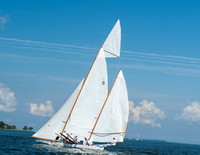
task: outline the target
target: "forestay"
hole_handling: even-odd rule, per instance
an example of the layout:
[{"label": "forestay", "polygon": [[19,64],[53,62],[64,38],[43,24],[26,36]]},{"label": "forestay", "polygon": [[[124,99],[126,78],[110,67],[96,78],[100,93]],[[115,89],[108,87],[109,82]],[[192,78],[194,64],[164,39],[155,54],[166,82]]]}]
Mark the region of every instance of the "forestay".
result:
[{"label": "forestay", "polygon": [[72,112],[68,122],[65,129],[66,132],[78,136],[81,141],[85,138],[83,137],[89,137],[91,131],[98,115],[105,100],[107,96],[108,92],[107,68],[104,52],[102,48],[101,48],[91,69],[85,82],[78,98],[75,106]]},{"label": "forestay", "polygon": [[120,70],[116,79],[111,89],[104,107],[103,106],[102,112],[96,125],[93,132],[92,137],[91,139],[96,142],[111,142],[114,137],[118,142],[123,142],[123,141],[125,134],[128,121],[129,109],[128,95],[127,92],[126,84],[122,71]]},{"label": "forestay", "polygon": [[121,31],[120,22],[119,19],[108,36],[103,45],[103,48],[105,52],[105,56],[106,58],[113,57],[111,58],[116,57],[120,57],[120,53],[121,41]]},{"label": "forestay", "polygon": [[55,140],[55,139],[57,136],[62,130],[64,126],[66,119],[66,118],[69,114],[72,107],[78,94],[80,90],[84,80],[82,80],[78,86],[72,94],[65,103],[53,117],[41,128],[31,137],[37,138],[49,140]]}]

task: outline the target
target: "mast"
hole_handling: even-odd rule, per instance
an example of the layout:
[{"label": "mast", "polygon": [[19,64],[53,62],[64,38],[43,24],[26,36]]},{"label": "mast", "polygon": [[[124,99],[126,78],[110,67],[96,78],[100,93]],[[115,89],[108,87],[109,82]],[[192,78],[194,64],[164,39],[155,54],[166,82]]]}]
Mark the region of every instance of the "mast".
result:
[{"label": "mast", "polygon": [[106,99],[99,114],[97,119],[95,123],[91,133],[88,139],[90,139],[98,122],[99,119],[104,108],[107,101],[107,99],[108,99],[114,85],[121,70],[122,69],[120,69],[116,78],[115,79],[115,80],[109,92],[109,94],[108,94]]},{"label": "mast", "polygon": [[70,118],[74,108],[77,102],[82,90],[87,79],[94,64],[97,58],[102,47],[102,45],[98,52],[92,64],[86,77],[80,90],[75,101],[69,114],[66,122],[65,123],[65,124],[61,133],[63,134],[64,131],[69,120],[69,118]]},{"label": "mast", "polygon": [[127,122],[126,129],[124,135],[123,140],[123,142],[127,131],[128,124],[128,120]]},{"label": "mast", "polygon": [[58,142],[58,140],[51,139],[39,137],[32,136],[32,138],[34,138],[46,140]]}]

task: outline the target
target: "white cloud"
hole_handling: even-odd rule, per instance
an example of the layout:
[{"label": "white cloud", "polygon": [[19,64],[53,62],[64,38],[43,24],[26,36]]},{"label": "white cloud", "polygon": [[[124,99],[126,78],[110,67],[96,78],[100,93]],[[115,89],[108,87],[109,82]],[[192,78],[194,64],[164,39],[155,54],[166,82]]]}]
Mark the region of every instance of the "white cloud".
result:
[{"label": "white cloud", "polygon": [[13,92],[8,88],[3,85],[5,84],[0,83],[0,111],[8,112],[12,112],[15,111],[15,107],[17,103],[16,98],[15,100],[14,92]]},{"label": "white cloud", "polygon": [[192,102],[191,105],[187,106],[182,110],[182,114],[180,116],[176,117],[176,120],[183,120],[191,122],[200,122],[200,102]]},{"label": "white cloud", "polygon": [[4,25],[8,20],[8,16],[6,15],[2,16],[4,15],[1,15],[1,10],[0,12],[0,21],[1,29],[4,29]]},{"label": "white cloud", "polygon": [[45,117],[49,117],[53,116],[54,112],[54,108],[52,106],[52,101],[48,100],[47,100],[45,104],[30,103],[30,112],[31,114]]},{"label": "white cloud", "polygon": [[140,106],[135,106],[133,102],[131,101],[129,101],[130,120],[130,121],[134,121],[135,123],[139,123],[151,125],[153,127],[161,127],[161,125],[160,123],[156,123],[156,120],[165,118],[166,117],[165,112],[156,107],[154,103],[153,102],[149,102],[145,100],[144,99],[141,103],[140,101]]}]

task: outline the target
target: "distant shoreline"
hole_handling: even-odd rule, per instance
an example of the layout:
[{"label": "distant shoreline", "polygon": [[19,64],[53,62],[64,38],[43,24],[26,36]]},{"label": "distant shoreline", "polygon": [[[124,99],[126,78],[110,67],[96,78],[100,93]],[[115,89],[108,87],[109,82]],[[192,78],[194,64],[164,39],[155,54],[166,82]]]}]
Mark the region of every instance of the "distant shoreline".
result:
[{"label": "distant shoreline", "polygon": [[16,131],[20,131],[29,132],[36,132],[34,131],[23,130],[17,129],[0,129],[1,130]]}]

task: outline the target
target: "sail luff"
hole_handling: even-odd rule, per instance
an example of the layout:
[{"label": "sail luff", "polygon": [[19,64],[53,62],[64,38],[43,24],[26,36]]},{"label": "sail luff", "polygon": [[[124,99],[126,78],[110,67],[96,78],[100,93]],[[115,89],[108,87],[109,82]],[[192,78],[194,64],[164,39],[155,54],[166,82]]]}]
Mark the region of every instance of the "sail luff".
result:
[{"label": "sail luff", "polygon": [[87,79],[94,64],[99,54],[102,47],[102,45],[98,52],[90,68],[86,77],[80,90],[75,101],[73,106],[71,110],[69,115],[68,116],[67,121],[66,121],[63,129],[61,133],[63,133],[65,129],[70,117],[77,102],[83,88]]},{"label": "sail luff", "polygon": [[120,71],[119,71],[117,76],[116,77],[114,82],[110,90],[104,103],[101,110],[95,123],[91,133],[88,139],[90,139],[92,135],[97,124],[102,112],[106,104],[107,100],[108,99],[114,85],[121,70],[120,68]]}]

